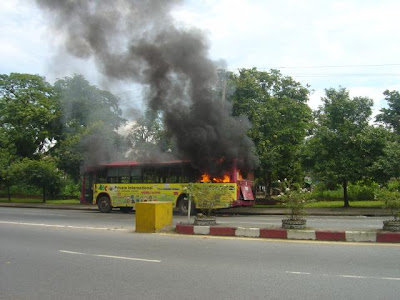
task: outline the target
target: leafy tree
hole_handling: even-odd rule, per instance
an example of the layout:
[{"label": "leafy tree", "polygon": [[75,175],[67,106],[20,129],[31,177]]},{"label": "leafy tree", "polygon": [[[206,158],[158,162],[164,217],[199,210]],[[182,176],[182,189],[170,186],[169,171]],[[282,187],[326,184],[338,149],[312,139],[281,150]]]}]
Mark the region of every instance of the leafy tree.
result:
[{"label": "leafy tree", "polygon": [[388,181],[391,178],[400,178],[400,145],[399,141],[395,140],[388,140],[383,150],[383,155],[378,158],[373,164],[371,168],[371,171],[377,181],[384,183]]},{"label": "leafy tree", "polygon": [[9,75],[0,75],[0,125],[7,140],[15,146],[16,156],[32,158],[39,153],[46,150],[49,146],[50,142],[57,138],[59,131],[58,122],[59,112],[56,101],[54,101],[54,91],[49,83],[46,82],[44,78],[37,75],[13,73]]},{"label": "leafy tree", "polygon": [[60,120],[62,129],[62,134],[58,140],[53,152],[56,157],[58,166],[77,182],[80,176],[80,170],[84,163],[94,164],[121,157],[124,150],[124,145],[122,137],[117,133],[117,129],[126,121],[122,118],[122,112],[119,106],[119,99],[114,95],[107,91],[99,89],[91,84],[81,75],[75,75],[72,77],[67,77],[56,81],[54,87],[57,94],[58,102],[62,112]]},{"label": "leafy tree", "polygon": [[398,134],[400,134],[400,95],[399,91],[391,91],[387,90],[384,92],[385,98],[385,99],[388,103],[388,108],[382,108],[381,110],[381,114],[376,115],[376,120],[382,122],[384,122],[388,127],[392,129]]},{"label": "leafy tree", "polygon": [[171,152],[173,147],[167,133],[164,131],[161,116],[159,113],[150,109],[147,109],[143,116],[142,116],[136,120],[128,136],[132,149],[129,154],[130,158],[141,160],[160,159],[165,158]]},{"label": "leafy tree", "polygon": [[382,149],[385,145],[385,141],[386,131],[382,128],[374,128],[367,123],[372,112],[371,108],[373,103],[371,99],[363,97],[356,97],[351,99],[347,90],[342,87],[337,90],[333,89],[325,89],[326,97],[322,98],[323,105],[316,113],[316,122],[312,137],[306,141],[306,145],[303,152],[305,165],[311,169],[315,176],[326,181],[337,183],[342,185],[343,191],[344,207],[349,207],[347,188],[349,182],[354,182],[362,178],[367,175],[369,169],[377,158],[382,155]]},{"label": "leafy tree", "polygon": [[54,196],[58,194],[60,190],[61,186],[61,179],[62,175],[57,168],[55,162],[48,157],[38,160],[33,160],[25,158],[20,161],[14,162],[10,167],[10,175],[14,178],[14,182],[23,183],[43,190],[43,202],[47,201],[46,200],[46,194]]},{"label": "leafy tree", "polygon": [[260,164],[256,174],[263,179],[269,193],[272,181],[281,178],[294,178],[299,180],[301,172],[298,156],[300,147],[306,135],[312,117],[311,110],[306,103],[310,92],[308,88],[295,81],[290,77],[284,76],[278,71],[262,72],[254,69],[240,69],[238,75],[231,73],[227,86],[228,92],[233,91],[228,97],[233,105],[233,115],[237,116],[242,114],[248,117],[252,125],[248,134],[255,144],[257,153],[260,160]]},{"label": "leafy tree", "polygon": [[98,121],[103,121],[109,125],[113,129],[118,129],[121,124],[125,121],[121,116],[122,112],[119,106],[119,98],[108,91],[102,90],[92,85],[81,75],[76,75],[57,80],[54,85],[62,111],[62,120],[64,133],[78,130],[82,127],[86,127]]}]

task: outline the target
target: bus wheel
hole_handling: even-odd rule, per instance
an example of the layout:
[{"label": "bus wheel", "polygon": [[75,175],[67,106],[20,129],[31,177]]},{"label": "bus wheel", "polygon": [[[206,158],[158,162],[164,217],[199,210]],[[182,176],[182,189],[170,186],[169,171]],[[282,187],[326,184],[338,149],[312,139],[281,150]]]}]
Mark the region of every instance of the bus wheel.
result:
[{"label": "bus wheel", "polygon": [[111,206],[109,198],[106,196],[102,196],[98,201],[98,207],[100,212],[104,213],[108,213],[110,212],[112,207]]},{"label": "bus wheel", "polygon": [[[178,209],[180,214],[183,215],[187,215],[188,213],[188,198],[185,196],[181,196],[178,203]],[[196,210],[195,211],[195,206],[193,202],[191,204],[191,215],[193,215],[194,214]]]},{"label": "bus wheel", "polygon": [[122,207],[120,208],[121,212],[125,213],[129,213],[133,211],[133,207]]}]

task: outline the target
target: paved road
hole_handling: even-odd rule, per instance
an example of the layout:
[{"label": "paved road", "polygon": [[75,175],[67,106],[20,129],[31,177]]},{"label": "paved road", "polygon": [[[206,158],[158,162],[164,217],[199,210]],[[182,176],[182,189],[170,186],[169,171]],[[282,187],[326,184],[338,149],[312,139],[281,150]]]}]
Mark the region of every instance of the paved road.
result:
[{"label": "paved road", "polygon": [[[71,212],[47,211],[46,217],[37,210],[19,210],[25,219],[12,210],[2,210],[0,217],[0,265],[0,299],[195,299],[397,299],[400,292],[400,245],[304,242],[300,241],[285,241],[187,236],[167,234],[139,234],[126,230],[105,230],[100,228],[127,223],[134,215],[112,214],[108,215],[73,212],[76,222],[69,218]],[[86,218],[96,225],[98,229],[80,228]],[[56,221],[75,227],[45,226]],[[35,226],[16,220],[33,222]]]},{"label": "paved road", "polygon": [[[134,222],[135,213],[125,214],[116,210],[109,214],[102,214],[95,210],[88,211],[70,210],[26,208],[14,208],[0,207],[0,222],[9,222],[42,223],[56,225],[72,226],[91,227],[98,227],[134,230],[135,220]],[[369,230],[382,229],[382,221],[388,219],[388,217],[343,216],[307,216],[307,226],[318,229],[349,230]],[[283,216],[238,216],[219,216],[217,220],[219,224],[229,226],[252,227],[280,227]],[[174,223],[181,222],[187,222],[187,217],[174,215]]]}]

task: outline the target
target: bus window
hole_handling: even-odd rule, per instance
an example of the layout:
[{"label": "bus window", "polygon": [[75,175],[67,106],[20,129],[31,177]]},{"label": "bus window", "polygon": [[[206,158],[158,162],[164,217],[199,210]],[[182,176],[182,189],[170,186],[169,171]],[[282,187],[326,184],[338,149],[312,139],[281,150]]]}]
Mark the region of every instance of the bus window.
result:
[{"label": "bus window", "polygon": [[130,181],[130,167],[120,167],[119,169],[118,167],[118,172],[119,182],[122,183],[129,183]]},{"label": "bus window", "polygon": [[96,175],[96,183],[107,183],[107,172],[105,168],[99,170],[95,173]]},{"label": "bus window", "polygon": [[182,182],[182,168],[179,166],[171,166],[169,169],[169,175],[168,182],[173,183],[178,183]]},{"label": "bus window", "polygon": [[158,168],[157,167],[156,177],[157,183],[166,183],[168,182],[168,178],[169,168],[165,166],[162,167]]},{"label": "bus window", "polygon": [[118,168],[108,168],[107,171],[107,182],[110,183],[118,183]]},{"label": "bus window", "polygon": [[142,179],[141,168],[140,166],[135,166],[131,168],[131,174],[130,172],[131,179],[131,183],[142,183]]},{"label": "bus window", "polygon": [[155,169],[154,167],[145,167],[143,170],[143,182],[146,183],[155,183],[156,178],[156,174]]}]

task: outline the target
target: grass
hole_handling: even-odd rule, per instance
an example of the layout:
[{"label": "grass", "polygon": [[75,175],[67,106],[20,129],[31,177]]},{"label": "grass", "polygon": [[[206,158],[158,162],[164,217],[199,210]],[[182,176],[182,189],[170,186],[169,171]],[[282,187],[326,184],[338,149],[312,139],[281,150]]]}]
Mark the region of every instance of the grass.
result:
[{"label": "grass", "polygon": [[[28,198],[14,198],[12,197],[10,202],[8,200],[8,198],[0,198],[0,201],[1,203],[42,203],[42,199]],[[78,199],[66,199],[64,200],[47,200],[46,203],[49,204],[80,204],[80,200]]]},{"label": "grass", "polygon": [[[343,201],[341,200],[339,201],[320,201],[310,202],[306,204],[307,208],[343,208]],[[385,202],[381,201],[350,201],[350,206],[358,208],[383,208]],[[49,204],[80,204],[80,199],[66,199],[64,200],[47,200],[46,203]],[[11,198],[11,203],[42,203],[42,199],[26,198]],[[278,204],[272,205],[263,205],[259,204],[254,206],[256,208],[285,208],[284,204]],[[0,198],[0,202],[5,203],[9,203],[8,198]]]},{"label": "grass", "polygon": [[[306,204],[306,208],[342,208],[344,204],[342,200],[340,201],[319,201],[311,202]],[[363,208],[383,208],[384,204],[384,202],[383,201],[379,201],[373,200],[375,201],[350,201],[350,207]],[[284,208],[286,207],[282,204],[278,204],[274,205],[256,205],[253,207],[260,208]]]}]

